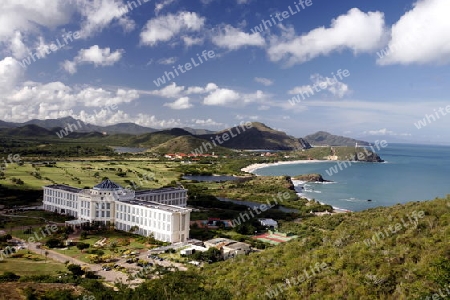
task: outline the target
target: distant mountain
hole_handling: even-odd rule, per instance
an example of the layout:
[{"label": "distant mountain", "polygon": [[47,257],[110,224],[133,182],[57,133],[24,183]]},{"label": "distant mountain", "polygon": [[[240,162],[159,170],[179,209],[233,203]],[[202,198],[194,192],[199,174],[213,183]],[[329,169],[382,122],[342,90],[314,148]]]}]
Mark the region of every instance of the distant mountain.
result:
[{"label": "distant mountain", "polygon": [[16,127],[15,124],[16,123],[1,121],[0,119],[0,128],[12,128]]},{"label": "distant mountain", "polygon": [[[257,122],[253,122],[251,128],[242,127],[238,126],[234,127],[211,134],[196,136],[210,142],[218,136],[220,137],[227,133],[230,137],[226,142],[221,138],[222,143],[216,142],[216,144],[224,147],[233,149],[254,150],[260,149],[275,150],[295,150],[302,149],[303,147],[299,140],[280,131],[275,130],[262,123]],[[231,134],[236,136],[231,137]]]},{"label": "distant mountain", "polygon": [[118,123],[120,124],[111,125],[103,127],[100,128],[102,128],[102,132],[105,132],[109,134],[118,134],[122,133],[127,134],[133,134],[137,135],[141,134],[157,132],[158,130],[153,128],[145,127],[138,125],[134,123]]},{"label": "distant mountain", "polygon": [[[22,123],[15,123],[0,121],[0,136],[40,138],[56,138],[60,136],[72,139],[79,139],[88,142],[101,142],[106,145],[140,147],[158,150],[164,149],[175,152],[189,152],[203,143],[199,143],[202,139],[205,143],[209,143],[216,147],[222,147],[231,149],[250,150],[293,150],[308,149],[312,146],[353,146],[357,143],[361,146],[371,145],[368,142],[331,134],[327,132],[321,131],[303,138],[298,138],[288,135],[284,132],[275,130],[260,122],[253,122],[251,127],[237,126],[216,132],[204,129],[182,128],[175,128],[160,130],[142,126],[132,123],[122,123],[106,126],[99,126],[85,123],[71,117],[42,120],[35,119]],[[171,143],[171,139],[176,139]],[[179,137],[187,137],[177,139]]]},{"label": "distant mountain", "polygon": [[213,131],[205,129],[196,129],[188,127],[181,128],[189,132],[193,135],[200,135],[211,134],[215,132],[216,131]]},{"label": "distant mountain", "polygon": [[309,135],[304,138],[307,142],[313,146],[355,146],[357,142],[358,146],[367,146],[371,145],[368,142],[349,138],[343,136],[333,135],[327,132],[321,131],[316,132],[316,133]]},{"label": "distant mountain", "polygon": [[145,127],[132,123],[121,123],[113,125],[105,126],[100,126],[87,123],[69,116],[69,117],[60,118],[56,119],[47,119],[43,120],[35,119],[22,123],[16,123],[0,121],[0,128],[13,128],[22,127],[26,125],[36,125],[43,128],[47,129],[52,130],[56,128],[66,128],[70,124],[75,124],[77,127],[76,132],[97,132],[111,134],[128,134],[137,135],[147,133],[151,133],[159,130],[153,128]]}]

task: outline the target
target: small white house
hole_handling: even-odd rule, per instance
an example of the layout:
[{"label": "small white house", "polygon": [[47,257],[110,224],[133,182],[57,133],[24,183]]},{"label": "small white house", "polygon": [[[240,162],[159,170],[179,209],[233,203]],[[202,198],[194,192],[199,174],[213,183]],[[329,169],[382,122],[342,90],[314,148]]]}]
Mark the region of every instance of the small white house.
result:
[{"label": "small white house", "polygon": [[278,224],[275,220],[271,219],[259,219],[259,221],[261,225],[266,227],[275,229],[278,228]]},{"label": "small white house", "polygon": [[201,246],[193,245],[192,245],[187,248],[181,250],[180,253],[182,255],[191,255],[197,251],[204,252],[208,250],[209,249]]}]

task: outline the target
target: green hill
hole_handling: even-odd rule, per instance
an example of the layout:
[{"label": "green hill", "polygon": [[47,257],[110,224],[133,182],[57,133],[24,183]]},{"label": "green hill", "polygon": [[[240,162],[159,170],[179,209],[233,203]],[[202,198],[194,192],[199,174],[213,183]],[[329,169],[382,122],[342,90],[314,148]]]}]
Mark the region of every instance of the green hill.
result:
[{"label": "green hill", "polygon": [[[299,222],[282,225],[282,230],[291,232],[299,236],[296,240],[275,247],[257,254],[246,256],[239,256],[233,260],[205,266],[203,273],[207,279],[205,284],[206,288],[224,288],[233,294],[233,299],[268,299],[268,292],[275,299],[346,299],[350,300],[371,299],[424,299],[450,284],[450,195],[447,198],[424,202],[415,202],[387,208],[376,208],[362,212],[304,219]],[[317,265],[319,270],[312,271]]]},{"label": "green hill", "polygon": [[204,153],[210,153],[214,152],[223,154],[224,153],[229,153],[233,151],[222,147],[215,147],[212,149],[207,148],[205,151],[203,143],[207,143],[203,140],[193,136],[189,136],[185,135],[186,136],[180,136],[169,140],[157,146],[150,149],[149,152],[160,153],[164,154],[165,153],[184,153],[189,154],[193,152],[197,149],[203,149]]},{"label": "green hill", "polygon": [[309,135],[304,138],[307,142],[314,146],[355,146],[356,143],[361,146],[369,146],[371,143],[341,136],[331,134],[327,132],[321,131],[316,132],[316,133]]}]

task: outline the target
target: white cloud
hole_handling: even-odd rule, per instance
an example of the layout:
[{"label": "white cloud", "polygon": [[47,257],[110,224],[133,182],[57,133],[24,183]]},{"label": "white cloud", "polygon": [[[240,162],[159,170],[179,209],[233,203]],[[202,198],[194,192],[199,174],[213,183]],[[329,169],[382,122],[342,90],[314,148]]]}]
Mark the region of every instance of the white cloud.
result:
[{"label": "white cloud", "polygon": [[0,3],[0,46],[3,46],[4,53],[8,56],[12,56],[17,59],[25,57],[31,50],[36,42],[40,32],[40,28],[46,28],[52,30],[69,22],[75,9],[73,6],[65,5],[65,1],[61,0],[34,0],[32,6],[28,0],[2,0]]},{"label": "white cloud", "polygon": [[17,84],[22,77],[24,72],[24,70],[20,65],[18,61],[11,57],[7,57],[0,61],[0,93],[4,94],[9,92],[10,90],[14,89]]},{"label": "white cloud", "polygon": [[61,67],[67,72],[71,74],[75,74],[77,71],[77,64],[73,61],[65,60],[62,64],[61,62]]},{"label": "white cloud", "polygon": [[161,2],[160,2],[155,5],[155,14],[158,15],[161,10],[165,7],[173,3],[174,2],[176,1],[174,0],[165,0]]},{"label": "white cloud", "polygon": [[125,15],[130,11],[129,6],[123,3],[122,0],[93,0],[89,1],[77,1],[77,6],[82,18],[81,28],[80,33],[82,38],[87,38],[101,31],[117,20],[117,24],[121,25],[126,32],[133,30],[135,26],[135,22]]},{"label": "white cloud", "polygon": [[251,115],[253,116],[245,115],[237,115],[236,114],[235,119],[240,120],[258,120],[259,118],[259,116]]},{"label": "white cloud", "polygon": [[[59,82],[41,83],[29,81],[15,86],[13,82],[6,82],[10,87],[2,91],[2,106],[0,106],[0,119],[10,121],[23,121],[35,118],[44,119],[50,117],[58,117],[65,116],[74,108],[79,106],[96,108],[115,104],[117,105],[129,103],[139,98],[139,93],[135,90],[127,90],[123,89],[109,90],[89,86],[77,87],[79,86],[71,87]],[[11,67],[11,63],[2,61],[0,64],[0,70],[9,68],[12,71],[17,68],[17,62]]]},{"label": "white cloud", "polygon": [[236,50],[243,47],[250,46],[257,46],[261,47],[265,45],[265,41],[260,33],[249,34],[242,31],[241,30],[230,25],[224,25],[226,26],[219,30],[218,34],[212,37],[212,42],[216,45],[222,48],[225,48],[229,50]]},{"label": "white cloud", "polygon": [[188,101],[190,100],[189,97],[182,97],[175,101],[170,103],[165,103],[164,106],[167,106],[171,108],[171,109],[180,110],[191,108],[193,105]]},{"label": "white cloud", "polygon": [[98,44],[87,49],[81,49],[76,56],[73,61],[66,60],[62,65],[63,69],[72,74],[77,73],[77,65],[84,64],[93,64],[97,67],[98,66],[111,66],[120,60],[125,50],[121,49],[111,52],[110,48],[99,48]]},{"label": "white cloud", "polygon": [[197,37],[183,36],[182,38],[185,45],[189,47],[195,45],[199,45],[203,44],[204,40],[205,39],[201,37],[195,38]]},{"label": "white cloud", "polygon": [[251,103],[265,103],[270,97],[270,96],[259,90],[254,93],[250,93],[246,94],[237,92],[237,91],[225,88],[217,88],[204,98],[203,103],[204,105],[213,106],[227,106],[232,104],[242,106]]},{"label": "white cloud", "polygon": [[210,118],[208,119],[194,119],[190,120],[195,124],[192,126],[198,126],[207,127],[214,126],[216,127],[225,125],[223,123],[219,123],[215,121]]},{"label": "white cloud", "polygon": [[319,74],[314,74],[309,77],[313,83],[312,85],[308,85],[298,86],[288,91],[288,94],[295,95],[307,95],[311,96],[315,94],[325,90],[338,98],[342,98],[347,95],[351,93],[348,85],[334,78],[324,77]]},{"label": "white cloud", "polygon": [[198,15],[194,12],[189,12],[183,11],[175,15],[171,14],[155,18],[148,21],[140,35],[141,43],[150,46],[154,46],[160,42],[166,42],[170,40],[180,33],[198,31],[204,27],[205,18]]},{"label": "white cloud", "polygon": [[150,91],[149,94],[155,95],[166,98],[177,98],[181,97],[183,92],[186,88],[183,86],[177,86],[175,82],[172,82],[171,84],[159,90]]},{"label": "white cloud", "polygon": [[232,103],[234,103],[240,99],[240,94],[232,90],[223,88],[225,89],[218,89],[209,94],[206,98],[205,96],[203,103],[206,105],[212,105],[221,106],[228,105]]},{"label": "white cloud", "polygon": [[190,87],[186,90],[186,93],[187,95],[192,94],[204,94],[215,90],[219,88],[218,87],[216,84],[212,83],[208,83],[204,88],[196,86]]},{"label": "white cloud", "polygon": [[163,58],[157,61],[160,64],[165,65],[169,65],[173,64],[177,61],[177,57],[170,57],[168,58]]},{"label": "white cloud", "polygon": [[363,133],[364,135],[381,136],[411,136],[411,134],[407,133],[396,133],[393,131],[387,130],[387,128],[385,128],[378,130],[374,130],[364,131]]},{"label": "white cloud", "polygon": [[400,64],[446,64],[450,62],[450,19],[447,14],[450,10],[450,1],[446,0],[420,0],[415,3],[413,9],[404,14],[392,27],[391,34],[391,39],[388,46],[385,50],[387,55],[379,55],[377,63],[381,65]]},{"label": "white cloud", "polygon": [[270,46],[267,52],[271,60],[276,62],[284,59],[289,66],[306,62],[315,58],[321,55],[327,55],[333,52],[348,49],[352,50],[355,54],[363,52],[372,52],[379,48],[383,45],[385,37],[384,16],[382,12],[371,12],[365,13],[356,8],[352,8],[346,15],[342,15],[333,20],[329,28],[319,27],[301,36],[296,36],[293,28],[287,28],[279,26],[283,30],[283,34],[279,37],[272,36],[270,39]]},{"label": "white cloud", "polygon": [[268,79],[266,78],[256,77],[255,76],[254,81],[262,84],[266,86],[270,86],[273,85],[273,80]]}]

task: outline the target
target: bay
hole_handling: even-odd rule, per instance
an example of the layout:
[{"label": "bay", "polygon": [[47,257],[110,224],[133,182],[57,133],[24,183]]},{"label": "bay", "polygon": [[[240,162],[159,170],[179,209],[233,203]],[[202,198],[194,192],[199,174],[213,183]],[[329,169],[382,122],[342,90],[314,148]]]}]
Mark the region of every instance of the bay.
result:
[{"label": "bay", "polygon": [[[414,201],[432,200],[436,197],[444,197],[450,193],[450,146],[419,145],[405,144],[390,144],[386,147],[376,152],[386,161],[382,163],[368,163],[358,162],[346,163],[347,167],[343,166],[339,167],[336,161],[329,161],[325,162],[282,165],[275,165],[257,169],[254,173],[258,175],[286,175],[293,176],[302,174],[319,173],[326,179],[335,181],[327,184],[295,182],[297,190],[300,191],[300,186],[304,187],[302,195],[308,198],[317,200],[339,208],[357,211],[380,206],[387,206]],[[329,176],[330,168],[335,168],[339,171]]]}]

